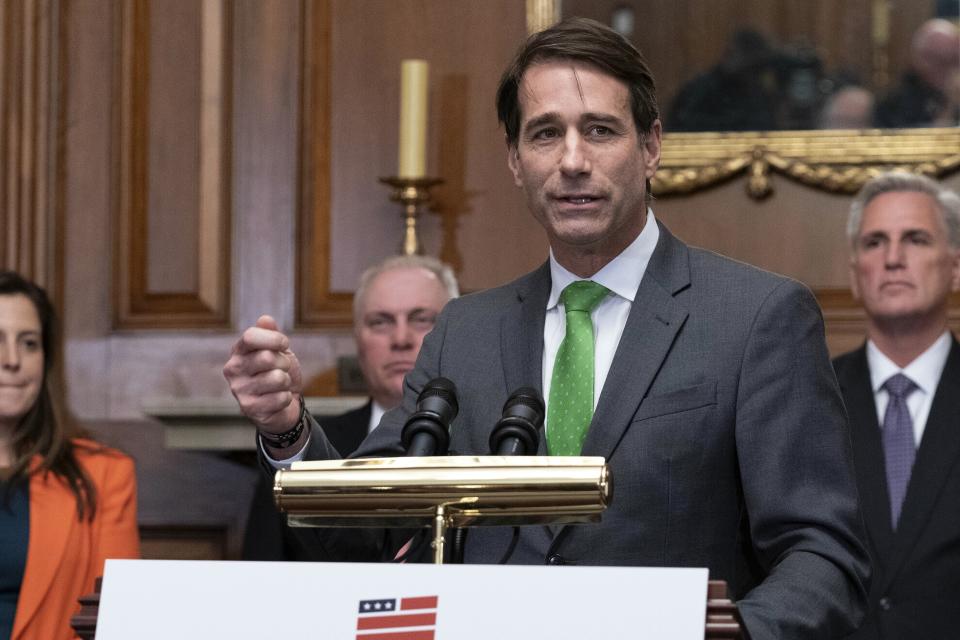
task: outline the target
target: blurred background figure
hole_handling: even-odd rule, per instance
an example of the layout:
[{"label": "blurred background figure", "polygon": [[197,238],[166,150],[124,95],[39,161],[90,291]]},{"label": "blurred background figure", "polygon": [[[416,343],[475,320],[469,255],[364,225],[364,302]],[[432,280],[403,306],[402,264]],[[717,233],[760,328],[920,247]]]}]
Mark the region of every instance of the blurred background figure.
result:
[{"label": "blurred background figure", "polygon": [[867,89],[860,86],[844,86],[827,97],[821,112],[819,122],[819,129],[859,129],[870,128],[872,124],[875,99],[872,93]]},{"label": "blurred background figure", "polygon": [[782,46],[772,45],[765,35],[751,28],[735,31],[719,63],[682,86],[672,104],[665,122],[665,128],[670,131],[738,131],[761,130],[800,130],[812,128],[823,101],[826,75],[815,48],[802,41]]},{"label": "blurred background figure", "polygon": [[911,46],[910,70],[905,73],[898,84],[878,103],[875,115],[875,123],[877,127],[953,126],[960,123],[960,29],[948,20],[937,18],[928,21],[919,27],[914,35]]},{"label": "blurred background figure", "polygon": [[681,88],[671,106],[665,121],[665,129],[672,131],[726,131],[771,130],[776,128],[776,96],[779,82],[775,67],[776,51],[764,35],[752,29],[742,29],[733,34],[721,59],[715,66],[693,79]]},{"label": "blurred background figure", "polygon": [[93,591],[95,578],[102,575],[105,558],[138,558],[139,542],[136,518],[136,484],[132,459],[86,438],[60,413],[58,399],[51,389],[51,373],[57,340],[54,311],[44,290],[13,272],[3,270],[0,274],[0,550],[0,638],[50,640],[74,637],[68,619],[79,610],[78,597]]},{"label": "blurred background figure", "polygon": [[[433,327],[438,314],[448,300],[459,295],[457,281],[450,267],[431,257],[419,256],[392,256],[370,267],[362,274],[354,297],[353,318],[359,365],[369,393],[369,399],[363,406],[339,416],[322,419],[321,424],[329,440],[345,458],[349,456],[378,424],[384,412],[401,404],[404,375],[413,368],[424,337]],[[243,558],[251,560],[347,560],[320,556],[321,550],[304,546],[289,531],[273,503],[272,488],[263,477],[258,483],[251,506],[243,548]]]}]

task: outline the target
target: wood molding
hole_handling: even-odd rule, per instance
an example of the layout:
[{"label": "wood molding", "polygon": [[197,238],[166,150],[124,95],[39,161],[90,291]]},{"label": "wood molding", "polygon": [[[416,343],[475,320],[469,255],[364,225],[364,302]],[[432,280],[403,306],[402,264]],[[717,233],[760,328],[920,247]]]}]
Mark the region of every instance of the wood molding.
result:
[{"label": "wood molding", "polygon": [[735,133],[665,133],[662,161],[653,182],[655,195],[666,196],[696,192],[742,175],[747,179],[745,187],[749,197],[760,200],[768,196],[775,190],[771,173],[826,192],[855,194],[867,181],[885,171],[899,169],[938,178],[960,170],[960,128],[923,129],[844,131],[743,132]]},{"label": "wood molding", "polygon": [[63,175],[60,130],[63,120],[65,33],[63,28],[65,5],[61,0],[38,0],[29,2],[0,2],[0,148],[0,267],[16,270],[46,288],[55,304],[62,303],[62,243],[57,231],[61,228]]},{"label": "wood molding", "polygon": [[189,291],[154,291],[149,284],[150,270],[159,266],[150,263],[150,215],[163,215],[163,211],[149,211],[148,196],[151,190],[166,189],[166,184],[151,184],[148,163],[152,130],[148,105],[152,88],[150,73],[151,10],[163,11],[162,3],[143,0],[115,4],[118,50],[114,102],[114,201],[115,237],[114,266],[114,327],[120,329],[227,327],[230,319],[231,155],[232,19],[231,4],[225,0],[203,0],[200,7],[199,37],[200,71],[196,129],[197,141],[188,140],[174,152],[197,153],[198,169],[195,179],[198,193],[196,228],[188,231],[196,245],[196,287]]},{"label": "wood molding", "polygon": [[301,328],[346,328],[351,326],[352,293],[332,292],[330,263],[331,255],[330,241],[331,229],[330,200],[330,62],[331,16],[329,0],[303,0],[300,109],[299,198],[297,229],[297,276],[296,325]]}]

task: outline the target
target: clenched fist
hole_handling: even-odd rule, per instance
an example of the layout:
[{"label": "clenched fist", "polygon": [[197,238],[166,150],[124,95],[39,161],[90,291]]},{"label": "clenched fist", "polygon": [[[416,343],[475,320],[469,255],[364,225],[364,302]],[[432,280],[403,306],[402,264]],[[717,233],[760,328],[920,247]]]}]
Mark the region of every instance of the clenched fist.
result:
[{"label": "clenched fist", "polygon": [[289,348],[289,338],[279,331],[276,321],[270,316],[264,315],[259,318],[254,326],[247,329],[233,347],[230,357],[223,369],[224,376],[243,413],[263,432],[275,434],[285,432],[295,426],[299,417],[302,386],[301,368],[297,357]]}]

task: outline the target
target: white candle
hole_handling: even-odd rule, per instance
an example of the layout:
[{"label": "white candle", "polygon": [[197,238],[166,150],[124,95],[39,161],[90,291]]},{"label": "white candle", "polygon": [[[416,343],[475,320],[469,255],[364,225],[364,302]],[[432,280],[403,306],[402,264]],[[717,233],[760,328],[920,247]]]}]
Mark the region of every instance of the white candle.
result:
[{"label": "white candle", "polygon": [[398,177],[419,178],[426,175],[426,140],[429,64],[424,60],[403,60],[401,66],[401,98],[399,136]]}]

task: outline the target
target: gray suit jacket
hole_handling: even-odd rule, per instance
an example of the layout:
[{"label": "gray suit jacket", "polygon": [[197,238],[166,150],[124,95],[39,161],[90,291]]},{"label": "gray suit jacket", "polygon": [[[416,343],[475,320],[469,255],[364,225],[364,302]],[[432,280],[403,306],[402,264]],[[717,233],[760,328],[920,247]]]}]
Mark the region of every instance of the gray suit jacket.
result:
[{"label": "gray suit jacket", "polygon": [[[864,545],[844,410],[825,346],[821,315],[812,294],[800,284],[683,244],[661,226],[661,236],[642,281],[608,375],[582,453],[607,458],[616,493],[600,524],[571,525],[555,530],[540,526],[524,527],[511,563],[671,566],[708,567],[712,578],[728,581],[752,638],[830,638],[851,630],[859,623],[865,606],[869,565]],[[488,437],[510,392],[522,386],[541,387],[544,316],[551,282],[547,264],[511,284],[451,301],[424,342],[415,370],[407,376],[403,406],[387,414],[356,455],[403,455],[399,435],[423,385],[438,375],[457,384],[460,413],[451,426],[451,449],[462,454],[489,454]],[[491,563],[499,560],[511,541],[509,528],[477,528],[469,533],[466,562]],[[322,437],[312,439],[307,458],[320,459],[336,456]]]}]

